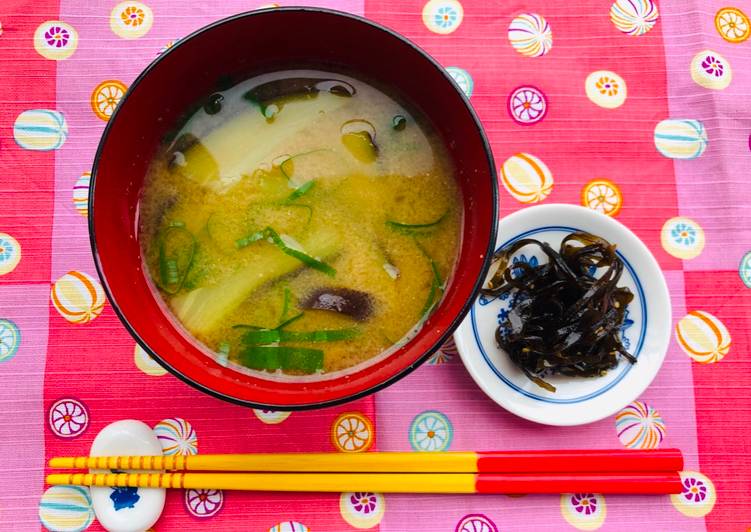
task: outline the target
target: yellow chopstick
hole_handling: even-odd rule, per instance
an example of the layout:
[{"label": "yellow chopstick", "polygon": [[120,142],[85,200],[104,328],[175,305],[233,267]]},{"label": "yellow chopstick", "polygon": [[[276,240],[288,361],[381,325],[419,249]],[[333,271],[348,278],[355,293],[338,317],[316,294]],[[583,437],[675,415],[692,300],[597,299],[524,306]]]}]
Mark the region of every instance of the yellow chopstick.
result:
[{"label": "yellow chopstick", "polygon": [[50,468],[57,469],[145,470],[192,471],[237,471],[276,472],[419,472],[477,473],[477,452],[442,452],[421,454],[412,452],[381,452],[376,453],[331,453],[239,454],[196,455],[97,457],[56,457],[49,461]]},{"label": "yellow chopstick", "polygon": [[421,473],[364,473],[199,473],[73,473],[69,474],[52,474],[47,476],[47,484],[122,487],[241,490],[252,491],[343,492],[365,490],[378,492],[405,493],[474,493],[476,474],[466,473],[425,474]]},{"label": "yellow chopstick", "polygon": [[567,474],[502,474],[442,473],[179,473],[94,473],[51,474],[46,478],[50,485],[75,485],[107,487],[171,488],[291,492],[372,492],[395,493],[549,493],[576,492],[651,494],[680,493],[682,486],[678,472]]},{"label": "yellow chopstick", "polygon": [[683,469],[683,458],[679,449],[637,450],[563,450],[413,453],[407,452],[333,453],[243,454],[88,457],[57,457],[50,460],[50,469],[68,469],[174,471],[290,472],[415,473],[567,473],[653,471],[677,471]]}]

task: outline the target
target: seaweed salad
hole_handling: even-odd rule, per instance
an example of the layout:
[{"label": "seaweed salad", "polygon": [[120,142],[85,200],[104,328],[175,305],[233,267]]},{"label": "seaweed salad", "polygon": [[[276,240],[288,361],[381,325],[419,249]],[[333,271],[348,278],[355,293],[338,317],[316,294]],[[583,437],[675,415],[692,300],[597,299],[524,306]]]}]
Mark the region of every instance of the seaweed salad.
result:
[{"label": "seaweed salad", "polygon": [[[514,292],[516,303],[496,330],[495,336],[498,346],[506,352],[514,364],[522,370],[530,380],[548,391],[555,392],[556,388],[543,379],[556,374],[587,377],[600,376],[617,366],[622,357],[632,364],[638,362],[621,343],[621,332],[627,307],[634,297],[628,288],[618,286],[624,266],[613,245],[601,237],[585,232],[574,232],[563,238],[558,252],[545,242],[527,238],[516,241],[500,249],[493,257],[493,272],[482,293],[487,296],[500,296]],[[515,253],[530,245],[537,246],[547,257],[547,262],[536,266],[523,262],[511,262]]]}]

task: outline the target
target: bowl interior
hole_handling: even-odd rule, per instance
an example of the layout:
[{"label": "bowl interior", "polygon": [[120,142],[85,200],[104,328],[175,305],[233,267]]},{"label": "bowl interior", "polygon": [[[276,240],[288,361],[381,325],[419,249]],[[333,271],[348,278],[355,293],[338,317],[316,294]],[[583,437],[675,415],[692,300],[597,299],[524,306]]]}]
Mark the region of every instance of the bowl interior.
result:
[{"label": "bowl interior", "polygon": [[[443,69],[408,42],[385,29],[352,16],[324,10],[297,8],[255,12],[222,20],[190,36],[159,58],[135,81],[108,124],[95,161],[90,207],[91,235],[97,266],[113,306],[133,335],[162,364],[189,383],[223,398],[253,405],[286,408],[330,404],[376,389],[414,367],[442,342],[460,320],[484,270],[494,238],[497,207],[496,179],[487,141],[471,109]],[[463,199],[465,216],[457,268],[441,304],[415,338],[390,356],[370,366],[336,378],[301,384],[249,375],[221,366],[165,315],[161,303],[149,287],[143,271],[137,234],[138,200],[147,167],[156,148],[185,112],[229,78],[237,82],[258,73],[298,67],[312,67],[358,74],[392,88],[429,117],[444,140],[454,164]]]}]

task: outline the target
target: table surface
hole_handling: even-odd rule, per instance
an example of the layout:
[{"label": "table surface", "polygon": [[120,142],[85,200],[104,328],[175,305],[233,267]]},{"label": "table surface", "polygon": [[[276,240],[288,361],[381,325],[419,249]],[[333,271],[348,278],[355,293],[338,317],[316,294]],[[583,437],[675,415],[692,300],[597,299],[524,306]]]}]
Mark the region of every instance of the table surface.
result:
[{"label": "table surface", "polygon": [[[469,96],[488,133],[498,168],[518,153],[532,154],[541,163],[524,184],[513,170],[500,181],[501,216],[524,207],[533,194],[521,194],[518,187],[551,188],[545,202],[585,203],[610,210],[649,246],[664,271],[671,294],[675,327],[687,334],[681,342],[674,333],[663,369],[650,388],[621,415],[634,426],[616,428],[615,416],[577,429],[537,426],[503,411],[482,394],[465,371],[451,342],[415,373],[374,396],[330,409],[288,415],[254,411],[206,397],[148,363],[102,297],[89,249],[84,211],[91,162],[109,111],[106,102],[177,39],[214,20],[258,6],[251,0],[148,0],[133,2],[66,0],[2,0],[0,10],[0,404],[5,413],[0,436],[0,530],[39,530],[46,457],[86,454],[97,431],[115,419],[136,418],[175,436],[184,452],[336,451],[336,426],[357,426],[362,438],[348,443],[374,450],[457,450],[645,446],[680,447],[686,455],[685,493],[672,497],[623,497],[592,494],[510,497],[505,496],[309,495],[211,493],[203,506],[191,503],[194,494],[171,491],[156,530],[270,530],[347,530],[353,529],[498,531],[525,530],[748,530],[751,525],[750,391],[751,309],[751,187],[751,40],[747,40],[751,2],[722,0],[618,0],[611,10],[611,1],[475,0],[329,0],[313,3],[366,16],[406,35],[448,68]],[[74,513],[65,530],[101,530],[84,499],[66,510]],[[61,515],[48,505],[42,507],[43,522],[55,524]],[[72,294],[73,300],[53,302],[51,294]],[[526,49],[520,39],[535,36]]]}]

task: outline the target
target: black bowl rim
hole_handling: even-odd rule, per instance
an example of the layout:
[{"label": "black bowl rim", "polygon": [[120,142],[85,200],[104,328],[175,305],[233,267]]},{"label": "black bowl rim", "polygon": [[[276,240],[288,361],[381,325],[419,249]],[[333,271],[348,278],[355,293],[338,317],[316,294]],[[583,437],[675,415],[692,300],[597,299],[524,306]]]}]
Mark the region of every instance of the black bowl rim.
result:
[{"label": "black bowl rim", "polygon": [[[231,403],[253,408],[286,411],[296,411],[316,409],[338,405],[359,399],[383,389],[408,375],[428,359],[450,337],[466,315],[474,302],[489,269],[496,243],[498,219],[498,192],[497,172],[491,147],[481,123],[468,98],[449,74],[432,56],[401,34],[382,25],[360,16],[334,9],[311,7],[273,7],[239,13],[219,20],[202,27],[181,39],[147,66],[131,84],[107,123],[96,151],[92,168],[88,206],[88,232],[95,266],[107,298],[119,319],[140,347],[164,368],[180,380],[206,394]],[[383,381],[357,393],[333,400],[294,405],[278,405],[258,403],[238,398],[207,387],[175,369],[155,352],[132,326],[111,293],[101,263],[94,232],[94,193],[100,160],[111,129],[115,123],[122,104],[145,77],[167,56],[183,44],[205,32],[213,30],[227,23],[240,19],[264,14],[269,12],[315,12],[342,17],[367,25],[403,42],[429,62],[454,88],[469,113],[482,140],[492,182],[492,215],[490,236],[482,267],[469,297],[446,330],[425,353],[411,364]]]}]

